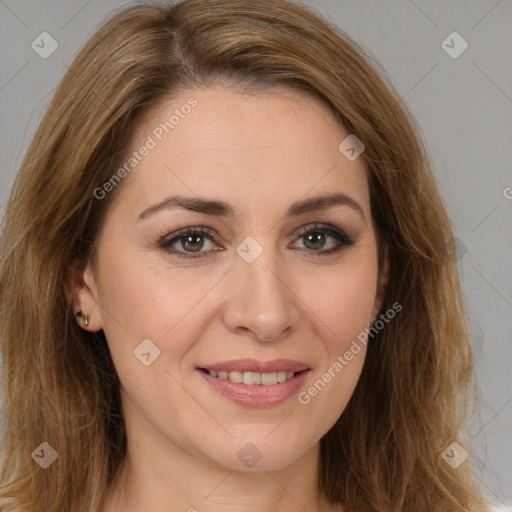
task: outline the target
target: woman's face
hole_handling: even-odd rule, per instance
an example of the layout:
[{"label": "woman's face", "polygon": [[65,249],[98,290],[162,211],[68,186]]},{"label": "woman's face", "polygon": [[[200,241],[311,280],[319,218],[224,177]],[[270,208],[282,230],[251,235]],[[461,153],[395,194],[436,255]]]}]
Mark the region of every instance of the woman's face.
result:
[{"label": "woman's face", "polygon": [[[375,320],[380,304],[376,238],[371,219],[366,170],[361,158],[349,159],[337,148],[349,134],[339,127],[329,110],[317,99],[278,86],[253,96],[218,86],[182,94],[144,118],[127,158],[133,158],[107,215],[98,242],[97,260],[86,267],[78,307],[89,315],[89,331],[104,330],[121,383],[124,416],[129,437],[148,454],[160,456],[182,453],[229,468],[247,471],[281,469],[318,446],[317,442],[339,418],[354,390],[364,362],[365,346],[356,338]],[[113,192],[107,184],[97,197]]]}]

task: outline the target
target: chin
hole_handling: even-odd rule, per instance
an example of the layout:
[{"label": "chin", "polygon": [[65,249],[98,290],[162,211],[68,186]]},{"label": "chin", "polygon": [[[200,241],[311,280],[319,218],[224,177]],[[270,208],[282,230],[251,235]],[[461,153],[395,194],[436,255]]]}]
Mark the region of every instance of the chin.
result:
[{"label": "chin", "polygon": [[[269,435],[265,433],[264,435],[258,434],[252,437],[247,436],[242,439],[234,440],[220,453],[211,454],[210,458],[219,465],[223,466],[231,470],[242,472],[247,472],[278,471],[286,468],[292,464],[302,456],[305,456],[308,450],[312,449],[314,441],[309,448],[306,446],[302,447],[290,437],[284,440],[264,438]],[[222,446],[218,443],[217,447]]]}]

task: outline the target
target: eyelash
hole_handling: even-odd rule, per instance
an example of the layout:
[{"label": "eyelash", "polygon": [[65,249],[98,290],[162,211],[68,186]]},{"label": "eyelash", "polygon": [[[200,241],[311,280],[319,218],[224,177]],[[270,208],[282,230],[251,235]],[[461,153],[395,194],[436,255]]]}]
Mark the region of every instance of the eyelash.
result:
[{"label": "eyelash", "polygon": [[[304,249],[309,256],[316,257],[327,257],[338,253],[346,246],[354,246],[355,240],[343,231],[329,224],[316,224],[300,228],[296,234],[296,240],[304,237],[312,233],[324,233],[338,241],[336,246],[327,250],[312,250]],[[170,249],[171,246],[188,236],[203,236],[214,242],[218,242],[218,238],[215,233],[208,228],[204,227],[200,227],[194,228],[188,227],[177,231],[169,235],[160,235],[158,243],[159,247],[168,253],[180,257],[192,259],[203,257],[208,255],[211,251],[205,251],[194,253],[189,253]]]}]

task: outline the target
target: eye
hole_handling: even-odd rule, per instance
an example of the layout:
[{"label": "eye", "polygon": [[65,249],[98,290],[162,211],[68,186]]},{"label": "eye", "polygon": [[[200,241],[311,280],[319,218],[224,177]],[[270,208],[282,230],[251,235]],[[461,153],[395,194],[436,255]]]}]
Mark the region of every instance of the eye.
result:
[{"label": "eye", "polygon": [[[159,240],[159,246],[168,252],[176,255],[180,257],[186,257],[193,258],[205,256],[212,250],[211,246],[216,240],[215,234],[207,228],[202,227],[196,228],[185,228]],[[219,248],[213,250],[219,250]]]},{"label": "eye", "polygon": [[[212,251],[224,250],[222,247],[214,247],[219,238],[214,231],[204,227],[187,227],[159,239],[158,245],[167,252],[179,257],[194,258],[206,256]],[[351,246],[356,242],[340,228],[327,224],[315,224],[315,225],[303,227],[295,235],[303,243],[303,247],[291,247],[295,249],[304,250],[308,255],[317,256],[327,256],[335,254],[342,250],[344,246]]]},{"label": "eye", "polygon": [[356,242],[343,231],[331,225],[325,224],[315,224],[317,225],[303,227],[299,231],[299,240],[302,241],[304,248],[310,255],[317,256],[328,256],[339,252],[345,246],[351,246]]}]

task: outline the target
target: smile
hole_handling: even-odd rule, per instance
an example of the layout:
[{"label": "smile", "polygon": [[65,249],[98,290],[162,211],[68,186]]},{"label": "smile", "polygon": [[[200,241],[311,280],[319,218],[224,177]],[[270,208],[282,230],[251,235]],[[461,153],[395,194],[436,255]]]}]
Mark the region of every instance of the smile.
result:
[{"label": "smile", "polygon": [[307,366],[296,361],[286,360],[278,360],[267,362],[261,362],[246,359],[215,364],[197,368],[196,369],[212,390],[224,397],[237,404],[252,407],[270,407],[285,401],[298,392],[310,370]]}]

